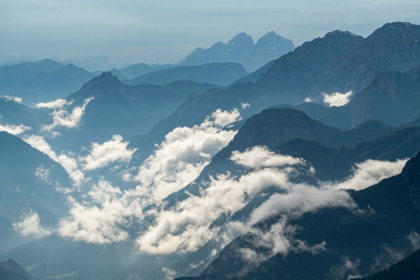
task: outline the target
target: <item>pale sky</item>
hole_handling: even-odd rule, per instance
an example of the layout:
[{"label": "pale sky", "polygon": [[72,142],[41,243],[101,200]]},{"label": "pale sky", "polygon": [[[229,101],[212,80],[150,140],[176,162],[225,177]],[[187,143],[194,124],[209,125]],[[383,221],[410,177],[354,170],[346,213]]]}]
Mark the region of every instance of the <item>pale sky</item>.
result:
[{"label": "pale sky", "polygon": [[295,0],[291,1],[267,0],[122,0],[115,1],[107,0],[0,0],[0,53],[17,56],[23,53],[31,53],[38,58],[83,59],[102,54],[107,56],[111,62],[118,65],[143,62],[148,63],[175,63],[199,46],[206,48],[218,41],[226,42],[239,32],[246,32],[256,40],[267,32],[272,31],[292,40],[296,46],[337,29],[350,31],[365,37],[387,22],[404,21],[420,25],[420,0],[358,0],[348,1],[326,0]]}]

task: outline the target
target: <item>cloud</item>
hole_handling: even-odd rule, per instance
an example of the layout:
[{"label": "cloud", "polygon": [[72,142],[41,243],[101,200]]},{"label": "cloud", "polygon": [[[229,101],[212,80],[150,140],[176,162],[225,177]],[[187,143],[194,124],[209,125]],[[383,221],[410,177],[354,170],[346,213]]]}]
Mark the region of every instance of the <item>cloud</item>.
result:
[{"label": "cloud", "polygon": [[245,167],[250,168],[272,167],[276,167],[288,165],[305,164],[305,162],[301,159],[274,153],[274,152],[269,151],[267,147],[258,146],[248,149],[244,152],[234,151],[230,159],[231,160]]},{"label": "cloud", "polygon": [[17,223],[13,223],[13,226],[14,230],[25,236],[34,235],[32,236],[39,237],[43,237],[51,234],[52,233],[51,229],[41,227],[40,224],[40,219],[37,213],[33,212],[24,216],[22,221]]},{"label": "cloud", "polygon": [[118,135],[114,135],[111,140],[103,143],[102,145],[97,143],[92,143],[91,148],[90,154],[85,157],[82,157],[81,160],[84,164],[83,168],[86,170],[93,170],[105,167],[111,163],[116,162],[129,162],[136,149],[127,149],[129,142],[123,142],[122,136]]},{"label": "cloud", "polygon": [[369,159],[361,163],[357,163],[353,169],[353,174],[345,181],[337,185],[337,189],[348,189],[361,190],[378,183],[382,180],[389,177],[394,176],[400,173],[408,160],[409,159],[404,159],[398,160],[394,162],[373,160]]},{"label": "cloud", "polygon": [[257,228],[250,228],[245,238],[248,244],[252,244],[252,248],[246,247],[237,249],[239,252],[242,259],[246,261],[246,265],[242,269],[240,273],[243,274],[251,270],[266,260],[278,254],[281,254],[285,256],[290,252],[300,253],[301,252],[309,252],[312,254],[317,254],[325,250],[326,243],[324,242],[311,246],[304,242],[294,237],[296,228],[287,223],[287,219],[284,218],[270,226],[269,230],[265,230]]},{"label": "cloud", "polygon": [[[53,118],[53,123],[51,124],[42,126],[41,129],[43,131],[47,131],[52,132],[55,128],[59,127],[74,128],[78,126],[83,115],[86,107],[94,98],[86,98],[82,106],[74,107],[71,113],[64,109],[60,108],[58,110],[54,110],[51,114]],[[51,104],[48,106],[52,106]],[[54,105],[58,106],[57,104]]]},{"label": "cloud", "polygon": [[35,105],[38,108],[58,109],[68,105],[70,105],[75,101],[68,101],[64,99],[57,99],[57,100],[49,102],[43,103],[39,103]]},{"label": "cloud", "polygon": [[239,111],[236,109],[231,110],[233,111],[222,111],[221,109],[217,109],[216,111],[212,113],[211,117],[206,119],[203,124],[205,126],[217,126],[220,128],[222,128],[236,121],[238,121],[242,120],[242,116],[241,118]]},{"label": "cloud", "polygon": [[101,181],[93,187],[93,190],[89,192],[87,201],[79,202],[70,198],[71,209],[69,217],[60,221],[59,233],[63,236],[76,240],[81,240],[94,243],[108,243],[126,240],[129,236],[123,228],[135,221],[140,222],[143,217],[142,209],[153,203],[157,203],[168,195],[178,190],[195,179],[214,154],[224,147],[235,135],[237,131],[225,131],[221,129],[230,121],[234,121],[240,118],[236,109],[230,112],[218,110],[205,120],[201,125],[197,125],[191,128],[185,127],[177,128],[167,134],[164,141],[159,145],[154,153],[145,160],[135,176],[127,173],[123,176],[127,180],[134,180],[140,184],[134,190],[121,191],[118,187],[114,187],[107,182]]},{"label": "cloud", "polygon": [[291,217],[298,216],[306,212],[310,212],[315,211],[321,208],[330,207],[345,207],[351,209],[356,207],[353,201],[346,191],[337,191],[335,187],[329,186],[323,186],[317,187],[301,184],[291,185],[291,187],[287,193],[278,193],[274,194],[266,201],[262,205],[258,207],[251,213],[248,225],[253,225],[260,221],[265,219],[275,214],[286,214]]},{"label": "cloud", "polygon": [[345,105],[350,101],[350,97],[352,96],[352,91],[350,91],[346,93],[342,93],[336,92],[330,95],[323,93],[323,102],[330,106],[331,107],[335,106],[336,107],[344,106]]},{"label": "cloud", "polygon": [[241,103],[241,107],[242,109],[246,109],[250,107],[251,105],[250,104],[246,102],[247,103]]},{"label": "cloud", "polygon": [[64,219],[60,220],[58,233],[62,236],[74,240],[98,244],[108,244],[112,242],[118,242],[128,240],[129,234],[121,228],[129,224],[131,219],[137,215],[141,215],[142,211],[141,205],[129,198],[130,194],[126,195],[117,187],[113,187],[107,181],[99,181],[88,194],[93,202],[78,202],[70,196],[69,201],[72,206],[70,212],[70,216]]},{"label": "cloud", "polygon": [[191,195],[186,199],[177,203],[175,207],[171,209],[162,209],[157,213],[154,224],[148,228],[146,232],[140,236],[137,240],[141,251],[153,254],[160,254],[183,253],[195,251],[206,242],[218,236],[216,227],[210,229],[210,225],[223,214],[229,216],[241,209],[253,198],[262,191],[270,187],[276,187],[280,190],[285,190],[290,189],[290,183],[288,179],[290,169],[286,168],[265,168],[263,169],[258,169],[243,175],[238,178],[232,176],[228,173],[219,175],[215,177],[210,177],[210,181],[207,186],[202,186],[199,196]]},{"label": "cloud", "polygon": [[195,179],[209,162],[213,156],[230,142],[238,131],[228,131],[222,130],[223,127],[232,122],[239,120],[241,116],[236,109],[232,111],[225,111],[217,110],[200,125],[196,125],[192,127],[180,127],[167,134],[164,141],[159,145],[154,153],[145,160],[134,179],[140,183],[139,190],[146,195],[151,195],[154,201],[158,201],[164,198],[170,194],[184,187]]},{"label": "cloud", "polygon": [[46,183],[50,183],[50,178],[49,180],[50,174],[50,170],[49,168],[45,168],[43,167],[45,166],[41,165],[36,169],[35,176],[37,177]]},{"label": "cloud", "polygon": [[75,186],[80,186],[85,179],[84,174],[80,169],[76,160],[71,153],[67,154],[63,154],[57,155],[53,150],[51,146],[45,141],[43,137],[36,135],[31,135],[23,138],[23,140],[29,144],[34,148],[35,148],[49,156],[53,160],[61,165],[66,171],[70,177],[73,181]]},{"label": "cloud", "polygon": [[20,124],[22,125],[13,125],[3,124],[5,125],[0,124],[0,131],[4,131],[10,134],[15,135],[19,135],[31,129],[31,128],[27,126]]},{"label": "cloud", "polygon": [[22,98],[18,97],[11,96],[5,95],[0,95],[0,98],[5,100],[8,101],[12,101],[17,103],[21,103],[22,102]]},{"label": "cloud", "polygon": [[[307,103],[313,102],[314,101],[310,98],[308,97],[304,99],[304,102]],[[325,101],[324,100],[324,102],[325,102]]]}]

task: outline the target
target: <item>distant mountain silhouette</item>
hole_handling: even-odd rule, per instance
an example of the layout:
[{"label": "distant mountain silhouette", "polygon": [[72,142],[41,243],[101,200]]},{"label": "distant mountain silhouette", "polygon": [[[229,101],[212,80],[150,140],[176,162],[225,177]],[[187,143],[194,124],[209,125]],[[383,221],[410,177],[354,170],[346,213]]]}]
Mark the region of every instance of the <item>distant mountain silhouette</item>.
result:
[{"label": "distant mountain silhouette", "polygon": [[140,76],[153,72],[170,68],[175,66],[168,64],[164,64],[162,65],[158,64],[148,65],[144,63],[140,63],[138,64],[133,64],[127,67],[122,68],[117,70],[119,70],[127,79],[133,79]]},{"label": "distant mountain silhouette", "polygon": [[232,83],[246,75],[249,74],[243,67],[243,66],[237,63],[229,63],[212,63],[195,66],[179,66],[146,74],[135,78],[125,83],[135,85],[145,83],[163,85],[165,85],[175,81],[193,81],[199,83],[210,83],[222,86],[226,86]]},{"label": "distant mountain silhouette", "polygon": [[64,66],[55,60],[45,59],[34,63],[30,62],[27,62],[11,65],[0,66],[0,80],[7,79],[14,79],[21,78],[27,76],[32,76],[37,74],[46,73],[52,73],[58,70]]},{"label": "distant mountain silhouette", "polygon": [[0,67],[0,90],[2,94],[23,98],[22,102],[27,105],[33,105],[40,102],[45,102],[61,98],[63,98],[81,88],[83,84],[87,82],[95,75],[71,64],[64,66],[52,60],[44,60],[36,63],[25,63],[17,65],[7,66]]},{"label": "distant mountain silhouette", "polygon": [[294,49],[293,42],[279,35],[272,31],[261,37],[255,45],[253,39],[245,33],[239,33],[226,44],[221,42],[218,42],[207,49],[198,48],[186,57],[181,63],[181,65],[200,65],[209,63],[232,62],[240,63],[249,71],[254,71],[270,61],[278,58]]}]

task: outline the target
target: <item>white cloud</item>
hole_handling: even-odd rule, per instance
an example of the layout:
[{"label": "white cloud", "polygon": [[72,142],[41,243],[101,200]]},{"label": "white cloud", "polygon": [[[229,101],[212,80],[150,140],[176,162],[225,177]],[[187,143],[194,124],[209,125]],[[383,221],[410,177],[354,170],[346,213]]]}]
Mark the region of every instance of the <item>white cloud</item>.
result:
[{"label": "white cloud", "polygon": [[314,101],[310,98],[308,97],[304,99],[304,102],[307,103],[313,102]]},{"label": "white cloud", "polygon": [[237,132],[221,130],[223,127],[230,123],[240,119],[239,113],[236,109],[230,112],[218,110],[216,111],[200,125],[196,125],[192,127],[180,127],[167,134],[164,141],[158,146],[156,151],[144,161],[144,164],[139,168],[139,172],[135,178],[140,184],[138,188],[140,192],[150,196],[154,201],[158,201],[187,185],[195,179],[209,162],[214,155],[231,141]]},{"label": "white cloud", "polygon": [[23,138],[23,140],[29,144],[34,148],[35,148],[49,156],[53,160],[62,165],[73,181],[75,186],[79,186],[85,179],[83,172],[79,168],[78,164],[76,160],[72,154],[63,154],[57,155],[53,150],[49,144],[45,141],[43,137],[36,135],[31,135]]},{"label": "white cloud", "polygon": [[242,120],[242,119],[238,110],[236,109],[231,110],[233,111],[222,111],[221,109],[217,109],[216,111],[212,113],[211,118],[207,118],[203,124],[204,125],[213,126],[215,125],[221,128],[222,128],[236,121],[238,121]]},{"label": "white cloud", "polygon": [[336,92],[330,95],[323,93],[323,102],[330,106],[331,107],[333,106],[338,107],[346,105],[349,102],[352,95],[352,91],[350,91],[346,93],[342,93]]},{"label": "white cloud", "polygon": [[37,213],[33,212],[24,216],[22,221],[17,223],[13,223],[13,226],[14,230],[25,236],[33,235],[34,236],[39,237],[43,237],[51,234],[52,233],[51,229],[45,228],[43,228],[40,224],[40,219]]},{"label": "white cloud", "polygon": [[121,229],[121,227],[129,225],[130,221],[135,217],[142,214],[142,206],[134,200],[130,199],[130,193],[125,194],[117,187],[112,186],[107,182],[101,180],[98,184],[94,185],[92,189],[88,194],[92,201],[91,203],[86,202],[80,203],[70,197],[69,201],[72,205],[69,217],[64,219],[60,220],[58,232],[61,236],[75,240],[98,244],[107,244],[113,242],[120,242],[128,239],[129,235],[125,230]]},{"label": "white cloud", "polygon": [[241,103],[241,108],[245,110],[246,109],[250,107],[251,105],[250,104],[246,102],[247,103]]},{"label": "white cloud", "polygon": [[22,125],[13,125],[3,124],[5,125],[0,124],[0,131],[4,131],[10,134],[15,135],[19,135],[23,133],[28,130],[32,129],[31,128],[27,126],[20,124]]},{"label": "white cloud", "polygon": [[50,183],[49,176],[50,178],[50,170],[49,168],[45,168],[43,167],[45,166],[41,165],[36,169],[35,176],[37,177],[46,183]]},{"label": "white cloud", "polygon": [[313,246],[310,246],[303,241],[294,238],[296,228],[288,224],[286,218],[284,218],[270,226],[269,230],[264,230],[256,228],[249,229],[248,233],[250,234],[247,238],[253,246],[253,249],[249,248],[241,248],[238,250],[242,258],[247,262],[246,266],[242,269],[241,273],[245,273],[266,260],[278,254],[287,255],[290,251],[298,253],[299,252],[309,252],[313,254],[317,254],[325,250],[326,243],[322,242]]},{"label": "white cloud", "polygon": [[340,207],[355,208],[356,206],[346,191],[337,191],[335,187],[329,186],[323,186],[317,187],[301,184],[291,185],[291,186],[287,193],[278,194],[278,193],[274,194],[266,201],[252,212],[249,220],[248,225],[252,225],[275,214],[286,214],[290,216],[298,216],[306,212],[310,212],[315,211],[321,208],[330,207]]},{"label": "white cloud", "polygon": [[111,140],[103,143],[102,145],[97,143],[92,143],[90,154],[85,157],[82,157],[81,160],[84,164],[83,168],[86,170],[93,170],[104,167],[114,162],[124,162],[128,163],[136,149],[127,149],[129,142],[123,142],[122,136],[118,135],[114,135]]},{"label": "white cloud", "polygon": [[43,103],[39,103],[35,105],[38,108],[58,109],[68,105],[70,105],[75,101],[68,101],[64,99],[57,99],[57,100],[49,102]]},{"label": "white cloud", "polygon": [[379,182],[384,179],[401,173],[402,170],[408,160],[409,159],[404,159],[398,160],[394,162],[373,160],[369,159],[361,163],[356,164],[353,170],[353,174],[345,181],[337,185],[337,189],[348,189],[361,190],[378,183]]},{"label": "white cloud", "polygon": [[0,95],[0,98],[5,100],[8,101],[12,101],[17,103],[21,103],[22,102],[22,98],[18,97],[11,96],[5,95]]},{"label": "white cloud", "polygon": [[41,130],[46,131],[53,132],[54,129],[58,127],[74,128],[78,126],[83,115],[86,107],[94,98],[86,98],[82,106],[78,106],[73,108],[72,112],[70,113],[66,110],[62,108],[57,109],[59,110],[55,110],[50,114],[53,118],[53,123],[51,124],[42,126]]},{"label": "white cloud", "polygon": [[287,165],[304,164],[305,162],[301,159],[279,154],[269,151],[267,147],[258,146],[248,149],[244,152],[234,151],[230,159],[238,164],[248,168],[274,167],[284,166]]},{"label": "white cloud", "polygon": [[94,243],[105,243],[122,241],[128,238],[128,233],[121,229],[121,226],[129,224],[134,220],[139,222],[143,215],[142,209],[151,203],[155,203],[194,180],[215,153],[225,146],[237,132],[233,131],[225,131],[221,128],[226,125],[228,121],[233,121],[239,118],[238,112],[236,110],[229,112],[217,111],[204,121],[201,125],[197,125],[191,128],[185,127],[175,129],[167,135],[164,140],[138,170],[138,174],[134,177],[127,172],[124,176],[125,180],[136,180],[141,184],[134,190],[121,191],[118,187],[114,187],[104,181],[99,182],[87,196],[93,201],[84,202],[70,201],[72,205],[69,218],[61,220],[59,232],[62,236],[77,240],[83,240]]}]

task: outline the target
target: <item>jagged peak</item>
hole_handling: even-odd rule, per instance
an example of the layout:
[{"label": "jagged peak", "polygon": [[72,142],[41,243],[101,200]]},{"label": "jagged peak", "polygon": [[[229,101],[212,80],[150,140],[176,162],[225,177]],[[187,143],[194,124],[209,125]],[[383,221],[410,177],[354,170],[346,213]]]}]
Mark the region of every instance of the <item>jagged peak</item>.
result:
[{"label": "jagged peak", "polygon": [[233,45],[237,44],[246,45],[244,44],[254,45],[254,42],[251,36],[250,36],[246,33],[245,32],[241,32],[232,38],[228,43],[228,45]]}]

